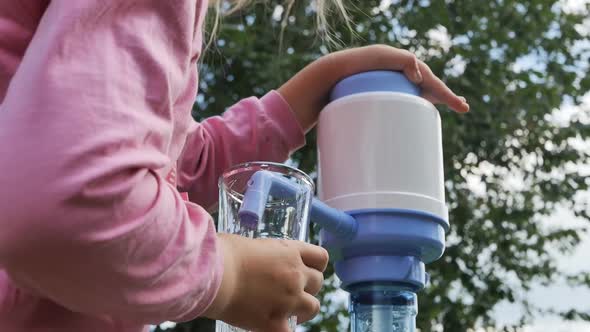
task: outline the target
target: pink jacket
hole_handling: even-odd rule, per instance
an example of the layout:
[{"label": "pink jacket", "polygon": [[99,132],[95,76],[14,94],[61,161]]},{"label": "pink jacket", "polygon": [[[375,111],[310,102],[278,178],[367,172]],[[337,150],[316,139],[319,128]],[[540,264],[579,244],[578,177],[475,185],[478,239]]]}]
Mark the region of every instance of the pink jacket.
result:
[{"label": "pink jacket", "polygon": [[[197,62],[203,41],[201,28],[207,5],[206,0],[2,0],[0,7],[0,332],[43,331],[143,331],[149,323],[190,320],[200,315],[214,299],[222,277],[222,258],[217,247],[213,222],[206,209],[214,206],[217,196],[217,180],[223,170],[237,163],[253,160],[284,161],[292,151],[304,144],[304,135],[288,105],[278,93],[273,91],[261,98],[248,98],[228,109],[222,117],[213,117],[201,123],[194,122],[190,114],[197,89]],[[192,202],[183,199],[179,190],[188,192]]]}]

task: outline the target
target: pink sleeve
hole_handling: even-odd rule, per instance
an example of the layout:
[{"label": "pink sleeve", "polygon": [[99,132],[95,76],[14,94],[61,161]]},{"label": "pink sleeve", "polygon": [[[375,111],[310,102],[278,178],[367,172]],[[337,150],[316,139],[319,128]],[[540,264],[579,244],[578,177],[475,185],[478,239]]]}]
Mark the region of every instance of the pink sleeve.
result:
[{"label": "pink sleeve", "polygon": [[[168,113],[194,70],[194,44],[197,39],[195,24],[202,16],[205,6],[201,1],[173,0],[106,1],[102,0],[53,0],[46,11],[0,106],[0,263],[16,282],[74,311],[119,317],[144,323],[191,319],[203,312],[213,299],[221,282],[222,258],[217,247],[214,226],[209,215],[199,206],[183,201],[177,190],[162,178],[158,171],[173,163],[167,153],[174,128]],[[215,126],[212,122],[206,126],[208,132]]]},{"label": "pink sleeve", "polygon": [[233,165],[248,161],[266,161],[283,162],[288,158],[289,154],[304,144],[304,134],[288,104],[278,92],[272,90],[260,99],[253,97],[245,99],[231,107],[221,116],[211,117],[200,124],[196,124],[187,139],[185,147],[178,162],[179,186],[184,190],[188,191],[192,200],[206,207],[211,207],[217,200],[217,180],[224,170]]}]

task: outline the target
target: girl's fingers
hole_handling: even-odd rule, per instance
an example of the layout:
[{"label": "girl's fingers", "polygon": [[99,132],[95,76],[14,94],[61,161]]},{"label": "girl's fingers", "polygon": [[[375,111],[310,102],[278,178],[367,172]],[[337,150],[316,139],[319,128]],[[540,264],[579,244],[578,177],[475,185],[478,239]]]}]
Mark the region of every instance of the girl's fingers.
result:
[{"label": "girl's fingers", "polygon": [[455,94],[435,75],[432,72],[428,65],[421,61],[418,61],[421,72],[423,76],[423,80],[421,85],[423,92],[423,97],[433,103],[442,103],[447,105],[452,109],[458,112],[463,113],[469,111],[469,106],[464,97],[460,97]]},{"label": "girl's fingers", "polygon": [[320,301],[316,298],[310,294],[305,293],[303,297],[294,314],[297,316],[297,323],[303,323],[308,321],[312,319],[319,313],[320,309]]},{"label": "girl's fingers", "polygon": [[450,103],[441,99],[441,98],[434,94],[427,92],[423,92],[422,97],[434,104],[445,104],[455,111],[459,113],[464,113],[469,112],[470,108],[469,104],[466,101],[464,97],[457,97],[461,100],[461,104],[454,102],[455,103]]},{"label": "girl's fingers", "polygon": [[319,246],[314,245],[300,241],[292,240],[292,244],[297,247],[299,251],[304,264],[309,267],[323,272],[326,268],[329,261],[329,256],[327,250]]},{"label": "girl's fingers", "polygon": [[267,328],[263,329],[265,330],[261,330],[258,332],[289,332],[291,331],[287,318],[282,318],[280,319],[276,319],[269,322]]},{"label": "girl's fingers", "polygon": [[306,273],[307,280],[305,286],[304,291],[312,295],[317,295],[321,289],[323,285],[324,278],[323,275],[324,274],[319,271],[314,269],[309,268]]},{"label": "girl's fingers", "polygon": [[414,83],[418,85],[422,84],[423,80],[423,76],[420,68],[419,61],[414,54],[408,51],[402,50],[398,50],[401,54],[398,55],[398,58],[404,59],[401,62],[403,65],[402,69],[406,77],[407,77]]},{"label": "girl's fingers", "polygon": [[453,93],[431,70],[427,64],[417,59],[416,55],[406,50],[391,47],[389,50],[391,55],[389,58],[395,70],[400,70],[414,83],[421,86],[423,91],[423,97],[434,103],[443,103],[447,105],[452,109],[458,112],[463,113],[469,111],[469,106],[464,98],[462,98]]},{"label": "girl's fingers", "polygon": [[349,68],[344,68],[343,76],[346,77],[367,70],[391,70],[400,71],[415,84],[420,84],[423,79],[418,60],[415,54],[409,51],[385,45],[372,45],[355,49],[336,52],[335,55],[340,55],[345,59],[342,63],[355,63],[356,65]]}]

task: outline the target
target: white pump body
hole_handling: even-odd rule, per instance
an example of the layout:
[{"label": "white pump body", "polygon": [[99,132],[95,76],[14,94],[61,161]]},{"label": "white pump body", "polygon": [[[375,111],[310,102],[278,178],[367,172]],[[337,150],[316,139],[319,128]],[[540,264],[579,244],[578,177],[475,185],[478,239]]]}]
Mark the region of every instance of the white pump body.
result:
[{"label": "white pump body", "polygon": [[320,114],[317,134],[319,167],[318,186],[319,198],[330,206],[343,211],[374,209],[397,209],[422,211],[448,221],[448,211],[445,204],[441,122],[437,109],[429,102],[422,98],[408,94],[392,92],[364,92],[343,97],[330,103]]}]

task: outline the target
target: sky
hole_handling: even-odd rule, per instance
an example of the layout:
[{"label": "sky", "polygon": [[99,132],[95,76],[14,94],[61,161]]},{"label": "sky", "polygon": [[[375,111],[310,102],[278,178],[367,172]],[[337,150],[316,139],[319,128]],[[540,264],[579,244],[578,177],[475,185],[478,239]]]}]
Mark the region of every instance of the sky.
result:
[{"label": "sky", "polygon": [[[574,289],[564,284],[556,284],[549,287],[538,285],[533,287],[526,297],[531,301],[543,308],[550,308],[566,310],[570,308],[576,308],[590,313],[590,289]],[[525,327],[524,332],[590,332],[590,323],[584,322],[568,322],[558,317],[548,316],[536,316],[531,325]],[[583,234],[581,243],[571,256],[561,256],[558,260],[560,268],[568,272],[574,273],[582,271],[590,272],[590,234]],[[564,209],[559,209],[543,222],[548,226],[562,225],[567,226],[588,226],[588,222],[575,217],[571,212]],[[503,303],[494,308],[494,317],[498,320],[499,326],[517,322],[523,311],[519,306]],[[558,123],[567,123],[569,118],[575,114],[581,112],[581,107],[565,104],[553,114],[552,120]],[[453,43],[446,33],[445,27],[439,27],[431,32],[430,37],[443,45]],[[590,1],[586,0],[566,0],[561,2],[567,11],[579,11],[584,9],[584,5]],[[447,74],[461,75],[464,69],[464,63],[460,60]],[[520,62],[516,65],[523,68],[535,66],[536,59],[529,57]],[[580,148],[590,152],[590,141],[577,140],[575,144]],[[590,91],[583,99],[582,107],[590,110]],[[582,174],[587,174],[590,178],[590,165],[582,165],[579,170]],[[590,201],[590,193],[585,193],[579,196],[586,201]],[[590,17],[583,27],[586,31],[590,31]],[[590,113],[587,112],[585,120],[590,123]],[[474,191],[479,192],[481,188],[477,188],[477,183],[474,183]]]},{"label": "sky", "polygon": [[[573,307],[582,310],[590,311],[590,289],[574,289],[566,285],[553,285],[550,287],[545,287],[538,285],[531,290],[527,297],[533,302],[540,306],[545,308],[568,309]],[[557,317],[547,317],[539,316],[534,319],[534,323],[526,328],[524,332],[590,332],[590,323],[580,322],[567,322]],[[569,256],[563,256],[558,260],[560,268],[565,271],[574,273],[580,271],[590,271],[590,234],[584,234],[581,245],[577,247],[573,255]],[[508,323],[515,322],[520,316],[522,312],[518,306],[510,305],[505,303],[496,307],[493,314],[500,323]],[[560,209],[551,217],[544,221],[548,224],[578,226],[588,222],[574,217],[571,212],[564,209]]]},{"label": "sky", "polygon": [[[576,308],[590,312],[590,289],[573,289],[567,285],[557,284],[550,287],[536,286],[527,294],[527,298],[542,307],[560,309]],[[590,332],[590,323],[582,322],[568,322],[557,317],[545,316],[537,316],[532,324],[524,329],[525,332]],[[558,260],[560,268],[568,272],[590,271],[590,234],[583,234],[582,242],[572,256],[561,256]],[[522,316],[522,309],[517,306],[503,303],[494,308],[494,316],[498,321],[500,326],[515,322]],[[544,223],[549,226],[559,225],[568,226],[584,225],[588,226],[587,222],[575,217],[571,212],[564,209],[558,209],[554,215],[546,219]],[[554,119],[557,123],[565,121],[574,114],[580,112],[580,107],[564,104],[556,113]],[[590,3],[590,0],[562,0],[562,4],[565,11],[576,12],[583,11],[586,4]],[[431,39],[436,40],[443,46],[452,42],[446,34],[444,27],[440,27],[430,33]],[[460,75],[464,69],[460,60],[448,74]],[[537,61],[532,58],[527,58],[517,65],[523,67],[534,66]],[[590,152],[590,142],[580,140],[576,143],[582,149]],[[590,92],[585,95],[583,106],[590,110]],[[579,171],[590,176],[590,165],[583,165]],[[586,31],[590,31],[590,17],[581,28]],[[586,202],[590,201],[590,194],[586,193],[582,197]],[[590,121],[590,114],[587,113],[586,121]]]},{"label": "sky", "polygon": [[[537,286],[532,289],[528,295],[529,299],[540,306],[561,309],[576,308],[590,313],[590,289],[574,289],[566,285],[560,284],[549,287]],[[535,318],[534,323],[526,328],[524,332],[590,332],[590,322],[568,322],[556,317],[539,316]],[[573,273],[583,271],[590,272],[590,234],[583,234],[582,242],[571,256],[562,256],[559,260],[559,266],[565,271]],[[564,209],[560,209],[544,222],[548,225],[567,225],[571,226],[588,225],[586,221],[575,217],[571,212]],[[515,321],[522,312],[518,307],[503,303],[495,308],[495,316],[501,323],[509,323]],[[554,120],[558,122],[564,121],[572,115],[580,112],[581,108],[566,104],[558,111]],[[562,2],[566,11],[578,12],[584,10],[584,6],[590,2],[589,0],[564,0]],[[590,92],[588,92],[583,100],[582,108],[590,109]],[[590,142],[578,140],[577,144],[586,151],[590,151]],[[590,177],[590,165],[583,165],[579,171]],[[581,28],[586,31],[590,31],[590,17]],[[586,202],[590,201],[590,193],[583,193],[582,197]],[[590,121],[587,117],[585,121]]]}]

